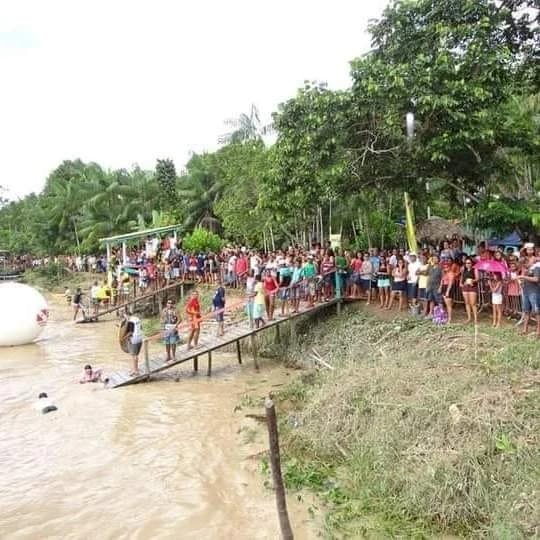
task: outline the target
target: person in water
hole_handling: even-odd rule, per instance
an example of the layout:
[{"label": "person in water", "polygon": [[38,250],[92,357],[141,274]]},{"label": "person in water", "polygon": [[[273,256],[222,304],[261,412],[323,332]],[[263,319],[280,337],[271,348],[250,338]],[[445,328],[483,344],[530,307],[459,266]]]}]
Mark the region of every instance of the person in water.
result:
[{"label": "person in water", "polygon": [[186,311],[190,324],[190,331],[188,339],[188,350],[198,346],[198,341],[200,333],[201,324],[202,318],[198,292],[195,289],[191,294],[191,296],[186,306]]},{"label": "person in water", "polygon": [[48,397],[47,393],[41,392],[38,396],[38,401],[33,405],[34,409],[44,414],[58,410],[57,408]]},{"label": "person in water", "polygon": [[178,333],[177,326],[180,321],[172,300],[168,300],[166,306],[162,311],[160,320],[162,327],[162,333],[166,351],[166,362],[170,362],[175,360],[177,341],[178,343]]},{"label": "person in water", "polygon": [[100,369],[93,370],[92,366],[88,363],[84,368],[84,372],[83,377],[80,381],[80,384],[100,382],[103,382],[102,375],[102,370]]}]

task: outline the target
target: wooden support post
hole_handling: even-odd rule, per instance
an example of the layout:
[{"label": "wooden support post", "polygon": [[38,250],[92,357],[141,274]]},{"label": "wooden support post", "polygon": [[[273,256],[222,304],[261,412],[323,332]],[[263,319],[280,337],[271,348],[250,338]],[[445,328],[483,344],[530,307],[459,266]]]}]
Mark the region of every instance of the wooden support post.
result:
[{"label": "wooden support post", "polygon": [[254,364],[256,371],[259,371],[258,356],[256,341],[256,337],[254,332],[253,331],[250,335],[250,339]]},{"label": "wooden support post", "polygon": [[242,358],[241,353],[240,340],[237,340],[236,343],[237,356],[238,360],[238,364],[242,364]]},{"label": "wooden support post", "polygon": [[210,350],[208,353],[208,361],[207,372],[207,376],[211,376],[212,366],[212,353]]},{"label": "wooden support post", "polygon": [[145,367],[147,375],[148,375],[147,380],[150,378],[149,352],[148,340],[145,339],[143,343],[144,353],[144,357]]},{"label": "wooden support post", "polygon": [[180,286],[180,299],[182,299],[183,301],[184,295],[184,285],[183,282]]},{"label": "wooden support post", "polygon": [[281,344],[280,328],[279,324],[276,324],[275,329],[275,340],[277,344]]},{"label": "wooden support post", "polygon": [[198,370],[198,356],[195,356],[193,359],[193,371],[197,372]]},{"label": "wooden support post", "polygon": [[279,522],[283,540],[293,540],[293,534],[289,519],[286,502],[285,490],[281,470],[280,460],[279,441],[275,408],[273,401],[268,397],[265,402],[266,417],[269,437],[269,446],[273,485],[275,491]]},{"label": "wooden support post", "polygon": [[337,304],[337,315],[341,315],[342,306],[342,302],[340,299]]}]

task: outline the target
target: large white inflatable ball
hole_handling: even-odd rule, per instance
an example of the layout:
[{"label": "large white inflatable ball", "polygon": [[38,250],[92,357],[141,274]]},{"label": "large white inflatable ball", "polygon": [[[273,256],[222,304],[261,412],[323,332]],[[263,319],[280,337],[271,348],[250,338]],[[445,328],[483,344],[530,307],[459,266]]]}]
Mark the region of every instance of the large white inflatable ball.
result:
[{"label": "large white inflatable ball", "polygon": [[48,320],[48,307],[45,298],[35,289],[27,285],[10,282],[0,283],[0,346],[10,346],[28,344],[35,340],[43,330]]}]

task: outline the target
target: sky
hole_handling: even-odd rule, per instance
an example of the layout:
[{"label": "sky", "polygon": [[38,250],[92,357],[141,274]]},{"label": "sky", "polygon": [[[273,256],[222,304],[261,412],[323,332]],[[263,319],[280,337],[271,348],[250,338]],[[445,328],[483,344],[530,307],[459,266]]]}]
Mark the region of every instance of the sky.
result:
[{"label": "sky", "polygon": [[267,123],[278,104],[292,97],[305,80],[326,81],[332,89],[349,87],[349,61],[369,50],[368,20],[379,17],[388,0],[196,0],[3,0],[0,4],[0,184],[7,189],[7,198],[14,199],[42,189],[47,175],[66,158],[94,161],[106,168],[129,168],[136,164],[152,170],[157,158],[172,158],[180,172],[192,152],[215,151],[219,136],[228,131],[223,121],[248,112],[253,102]]}]

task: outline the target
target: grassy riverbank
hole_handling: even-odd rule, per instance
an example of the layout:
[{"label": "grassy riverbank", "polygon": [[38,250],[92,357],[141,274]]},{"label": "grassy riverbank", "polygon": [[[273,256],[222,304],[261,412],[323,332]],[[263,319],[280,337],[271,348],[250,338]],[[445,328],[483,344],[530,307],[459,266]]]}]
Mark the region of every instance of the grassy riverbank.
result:
[{"label": "grassy riverbank", "polygon": [[290,490],[309,488],[320,495],[327,536],[334,538],[388,537],[429,538],[446,535],[462,537],[523,538],[539,534],[540,514],[540,348],[537,339],[518,337],[513,329],[497,330],[481,326],[476,336],[472,328],[456,325],[437,329],[431,323],[407,319],[384,321],[371,314],[352,311],[321,324],[297,327],[298,342],[291,352],[292,359],[305,366],[308,352],[313,348],[335,369],[307,370],[278,394],[285,479]]}]

